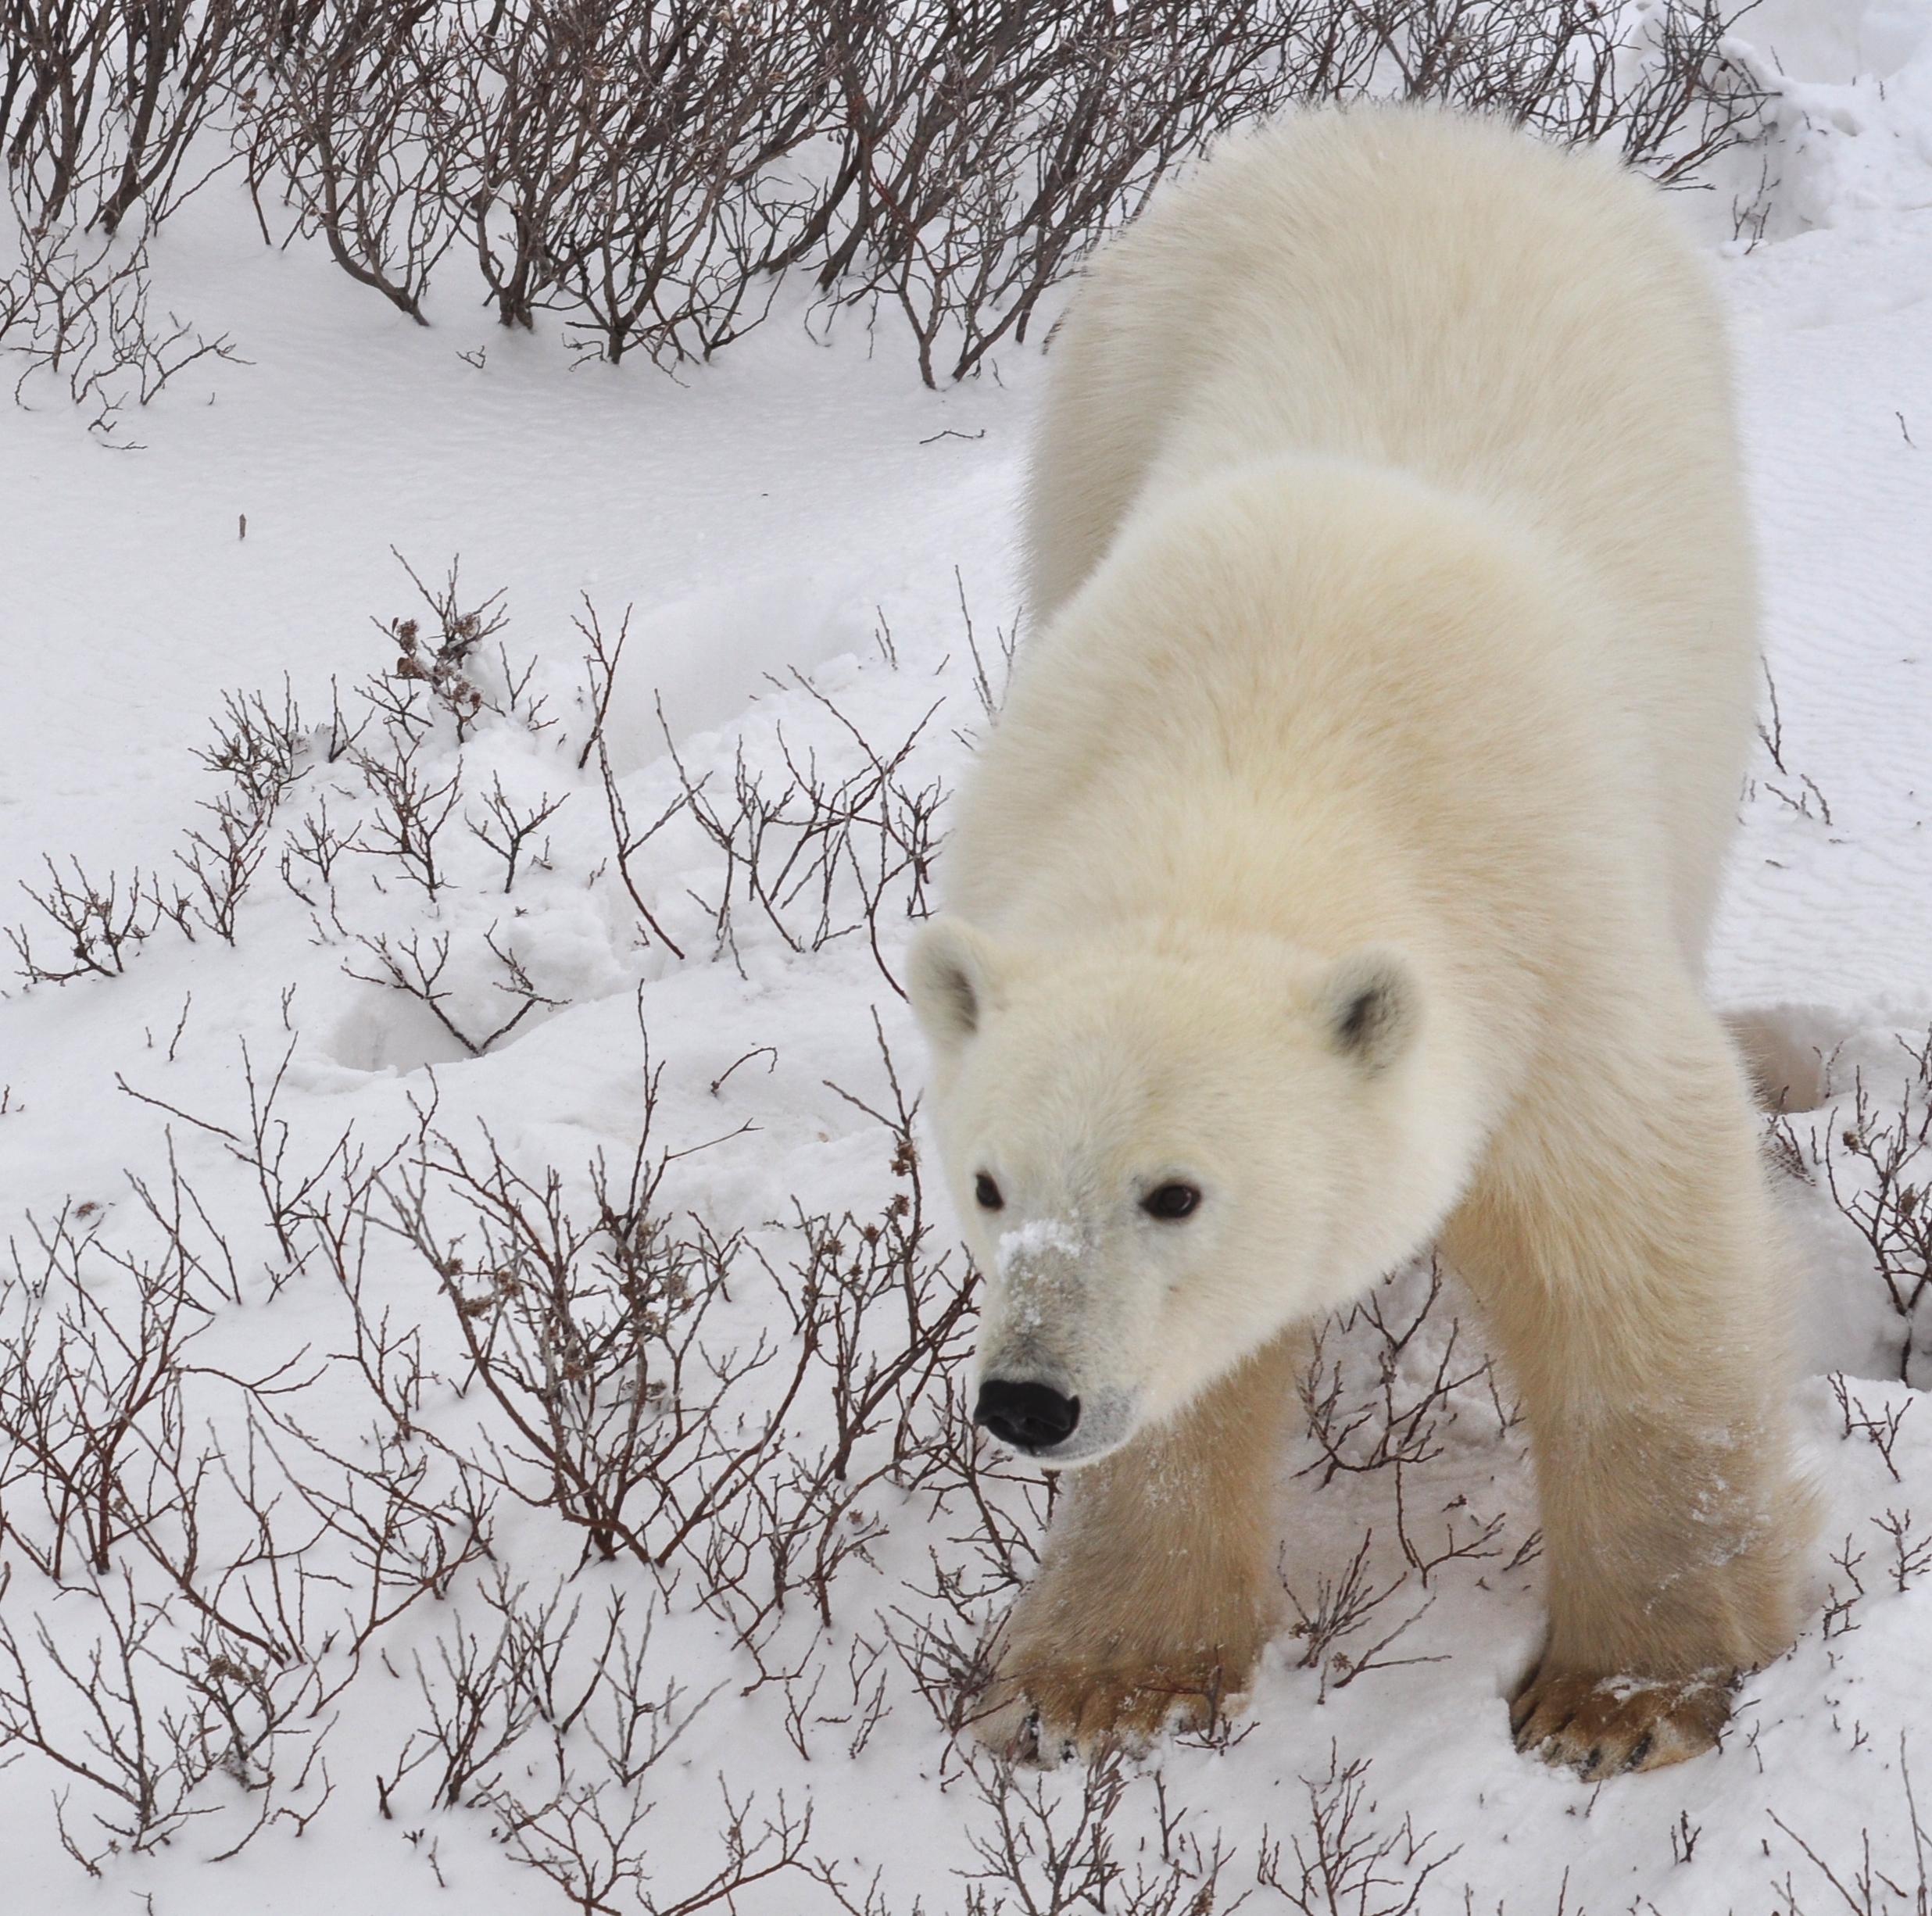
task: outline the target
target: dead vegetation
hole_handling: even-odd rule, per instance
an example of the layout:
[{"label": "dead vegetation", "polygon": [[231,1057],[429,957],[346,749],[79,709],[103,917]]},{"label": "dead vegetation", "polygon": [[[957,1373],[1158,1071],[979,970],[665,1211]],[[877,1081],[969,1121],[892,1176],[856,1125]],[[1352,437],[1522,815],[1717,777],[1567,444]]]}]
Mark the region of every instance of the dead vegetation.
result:
[{"label": "dead vegetation", "polygon": [[[1866,1247],[1890,1324],[1888,1363],[1902,1383],[1923,1384],[1927,1333],[1923,1321],[1932,1293],[1932,1206],[1925,1202],[1932,1185],[1932,1032],[1918,1040],[1898,1036],[1899,1076],[1887,1088],[1878,1074],[1862,1067],[1853,1071],[1848,1099],[1826,1085],[1828,1107],[1809,1124],[1787,1114],[1774,1118],[1767,1133],[1769,1156],[1787,1175],[1818,1188]],[[1852,1397],[1841,1376],[1832,1382],[1848,1436],[1864,1434],[1878,1449],[1889,1471],[1898,1424],[1888,1414],[1875,1420]]]},{"label": "dead vegetation", "polygon": [[[388,666],[335,695],[327,724],[309,724],[285,687],[277,700],[231,693],[199,761],[224,784],[166,865],[102,876],[47,859],[45,884],[23,885],[34,915],[6,928],[20,981],[30,987],[120,977],[158,934],[236,942],[265,866],[306,909],[317,943],[338,951],[344,975],[413,1008],[416,1056],[479,1057],[499,1050],[578,997],[579,979],[532,927],[561,884],[623,894],[633,949],[731,960],[742,974],[749,952],[772,940],[801,957],[844,942],[864,950],[889,989],[903,926],[926,915],[946,788],[939,766],[954,741],[932,725],[936,705],[881,749],[835,699],[796,674],[797,720],[782,722],[760,767],[741,744],[728,767],[697,767],[667,734],[645,829],[631,822],[637,783],[614,773],[603,732],[628,620],[609,639],[592,606],[581,622],[587,680],[571,728],[576,777],[538,770],[534,754],[557,725],[533,660],[513,660],[504,643],[502,594],[469,595],[456,566],[435,585],[407,572],[428,615],[379,621]],[[555,834],[581,817],[566,859]],[[840,1234],[820,1220],[821,1250]]]},{"label": "dead vegetation", "polygon": [[15,0],[0,45],[0,122],[20,249],[0,291],[0,343],[23,370],[62,380],[105,438],[195,360],[234,349],[151,309],[148,241],[177,205],[216,171],[240,165],[266,241],[317,241],[348,275],[422,325],[432,280],[462,259],[503,325],[528,331],[550,316],[572,350],[614,363],[639,353],[666,367],[710,357],[764,318],[786,273],[810,280],[822,319],[843,308],[898,315],[928,384],[981,372],[1004,343],[1027,341],[1043,299],[1171,173],[1225,132],[1296,103],[1372,97],[1434,99],[1507,116],[1558,141],[1610,142],[1633,164],[1675,181],[1760,131],[1758,91],[1725,51],[1727,17],[1706,0],[1665,0],[1637,21],[1574,0],[1181,0],[1131,9],[1095,0],[764,0],[722,9],[689,0],[425,0],[322,6],[277,0]]},{"label": "dead vegetation", "polygon": [[[1897,1325],[1898,1377],[1911,1383],[1924,1335],[1918,1319],[1932,1283],[1932,1217],[1923,1203],[1928,1179],[1917,1167],[1932,1136],[1932,1035],[1919,1049],[1904,1046],[1910,1067],[1895,1107],[1879,1106],[1860,1073],[1855,1080],[1851,1121],[1823,1134],[1817,1154],[1833,1203],[1864,1238]],[[1844,1175],[1848,1163],[1854,1169],[1856,1183]]]},{"label": "dead vegetation", "polygon": [[[0,1745],[60,1778],[62,1839],[91,1872],[204,1827],[211,1853],[308,1825],[342,1790],[400,1823],[438,1875],[435,1815],[476,1815],[571,1907],[693,1912],[779,1874],[823,1907],[892,1915],[884,1889],[819,1853],[807,1800],[753,1800],[723,1777],[709,1847],[682,1840],[689,1881],[657,1866],[665,1763],[724,1690],[764,1696],[801,1761],[857,1758],[900,1704],[923,1702],[950,1736],[968,1721],[998,1618],[1032,1571],[1054,1481],[986,1446],[960,1394],[976,1278],[932,1217],[914,1099],[875,1015],[869,1063],[824,1093],[871,1140],[872,1199],[717,1224],[674,1196],[683,1178],[742,1130],[668,1140],[642,992],[634,1144],[620,1160],[556,1166],[449,1117],[432,1088],[400,1139],[313,1132],[291,1088],[296,1041],[234,1053],[233,1109],[210,1111],[144,1078],[120,1082],[166,1128],[166,1174],[132,1181],[137,1229],[106,1230],[95,1200],[37,1224],[0,1286],[0,1532],[11,1567],[0,1646]],[[443,1010],[467,1056],[514,1041],[528,1013],[513,974],[496,1029],[444,997],[476,947],[523,965],[498,925],[549,885],[610,887],[649,957],[668,950],[658,911],[706,930],[721,958],[851,947],[884,971],[901,920],[924,912],[950,738],[930,708],[881,750],[843,706],[801,680],[760,762],[741,744],[708,765],[667,751],[662,830],[629,840],[602,731],[622,651],[589,618],[589,676],[567,746],[554,749],[542,686],[500,646],[501,603],[463,592],[453,571],[417,623],[385,621],[386,670],[337,694],[320,725],[281,695],[231,697],[201,759],[220,791],[179,861],[191,886],[51,870],[13,944],[30,985],[114,989],[145,943],[174,934],[249,947],[259,874],[274,867],[324,952],[376,992]],[[1240,1902],[1233,1852],[1156,1790],[1158,1857],[1125,1833],[1147,1811],[1145,1782],[1117,1762],[1068,1784],[1018,1777],[953,1743],[946,1764],[977,1806],[962,1907],[1202,1913]],[[1337,1332],[1318,1393],[1333,1456],[1386,1475],[1433,1455],[1438,1424],[1472,1389],[1455,1335],[1416,1402],[1407,1392],[1436,1293],[1390,1294]],[[1386,1581],[1318,1594],[1309,1645],[1332,1685],[1400,1660],[1401,1633],[1349,1655]],[[337,1328],[276,1367],[248,1370],[225,1353],[242,1316],[321,1295]],[[392,1732],[374,1768],[345,1775],[331,1727],[375,1689]],[[549,1581],[522,1576],[501,1546],[509,1514],[549,1528]],[[699,1683],[667,1640],[698,1618],[723,1629],[730,1653]],[[1391,1415],[1358,1400],[1363,1335]],[[766,1047],[716,1074],[706,1099],[777,1056]],[[593,803],[568,828],[569,761]],[[541,751],[547,788],[521,769]]]},{"label": "dead vegetation", "polygon": [[1369,1760],[1358,1757],[1344,1764],[1332,1745],[1326,1775],[1301,1779],[1309,1808],[1308,1838],[1293,1835],[1284,1843],[1263,1833],[1257,1875],[1261,1886],[1275,1889],[1301,1916],[1354,1916],[1372,1910],[1375,1916],[1408,1916],[1427,1907],[1422,1900],[1430,1878],[1458,1854],[1432,1832],[1419,1834],[1406,1816],[1397,1830],[1386,1832],[1373,1821],[1377,1805],[1366,1796]]},{"label": "dead vegetation", "polygon": [[[91,1871],[196,1831],[211,1853],[307,1825],[339,1793],[397,1823],[435,1869],[437,1817],[476,1818],[570,1908],[693,1913],[778,1877],[800,1907],[910,1916],[886,1883],[827,1854],[807,1795],[748,1794],[729,1771],[695,1798],[671,1780],[726,1698],[755,1699],[775,1746],[821,1770],[866,1757],[910,1706],[972,1845],[958,1907],[1199,1916],[1241,1905],[1401,1913],[1447,1896],[1447,1846],[1372,1802],[1365,1759],[1335,1757],[1257,1850],[1172,1807],[1161,1774],[1119,1762],[1044,1779],[974,1754],[968,1730],[1000,1616],[1033,1570],[1056,1482],[985,1445],[960,1394],[975,1279],[932,1216],[917,1112],[881,1017],[827,1103],[850,1117],[869,1168],[857,1184],[726,1222],[684,1194],[708,1153],[740,1149],[745,1107],[682,1137],[667,1135],[666,1077],[651,1061],[645,988],[626,1151],[573,1163],[457,1117],[427,1088],[401,1135],[315,1135],[285,1046],[236,1052],[231,1106],[209,1111],[145,1077],[123,1086],[166,1127],[166,1170],[132,1183],[138,1230],[103,1230],[98,1203],[72,1204],[21,1238],[0,1287],[0,1746],[55,1779],[69,1850]],[[582,702],[503,649],[500,603],[462,590],[453,571],[417,620],[382,622],[385,667],[309,724],[289,697],[231,699],[202,760],[220,791],[173,888],[52,867],[13,944],[31,985],[113,993],[156,937],[249,945],[256,878],[276,863],[330,964],[362,974],[372,997],[445,1010],[466,1058],[513,1044],[560,1000],[505,931],[567,888],[606,898],[641,969],[849,953],[853,974],[886,970],[900,922],[925,910],[953,733],[912,686],[882,749],[846,699],[794,681],[753,731],[619,775],[603,735],[623,652],[589,612]],[[1287,1560],[1290,1640],[1315,1707],[1445,1656],[1425,1618],[1444,1593],[1498,1587],[1537,1553],[1526,1510],[1462,1481],[1462,1460],[1519,1463],[1510,1396],[1469,1332],[1452,1274],[1422,1261],[1321,1329],[1304,1383],[1303,1490],[1323,1511],[1329,1554]],[[1927,1067],[1915,1050],[1901,1117],[1867,1099],[1812,1152],[1822,1179],[1871,1246],[1903,1335],[1919,1297],[1915,1179]],[[1839,1554],[1825,1626],[1834,1646],[1869,1617],[1864,1596],[1917,1598],[1932,1545],[1903,1494]],[[224,1338],[242,1315],[330,1299],[329,1335],[275,1371],[238,1366]],[[1838,1379],[1842,1428],[1899,1478],[1903,1413]],[[755,1046],[689,1085],[704,1113],[754,1092],[777,1054]],[[377,1707],[393,1730],[378,1767],[344,1770],[338,1714]],[[1224,1721],[1188,1748],[1214,1758],[1245,1734]],[[961,667],[951,692],[975,712],[988,674]],[[673,1814],[688,1875],[656,1862]],[[547,1539],[535,1560],[503,1545],[511,1532]]]},{"label": "dead vegetation", "polygon": [[[880,752],[800,674],[796,682],[847,733],[857,749],[859,768],[843,777],[827,775],[814,753],[796,752],[778,733],[775,769],[750,767],[740,746],[728,788],[714,792],[710,776],[692,779],[667,731],[665,745],[678,775],[685,815],[697,824],[722,860],[717,888],[699,899],[711,919],[714,954],[729,953],[743,973],[737,941],[739,917],[753,913],[796,953],[818,952],[839,938],[862,936],[889,987],[903,999],[905,995],[886,961],[880,936],[896,945],[894,922],[927,917],[944,788],[936,781],[919,783],[909,775],[909,765],[939,706],[932,706],[899,742]],[[900,899],[900,910],[882,913],[889,899]]]},{"label": "dead vegetation", "polygon": [[[1902,1731],[1898,1744],[1899,1793],[1903,1799],[1903,1818],[1895,1811],[1876,1854],[1870,1828],[1863,1829],[1859,1853],[1854,1857],[1827,1857],[1773,1810],[1766,1813],[1780,1834],[1797,1846],[1809,1866],[1807,1888],[1813,1875],[1823,1881],[1816,1893],[1826,1900],[1809,1906],[1816,1916],[1826,1911],[1846,1912],[1848,1916],[1915,1916],[1932,1907],[1932,1836],[1921,1821],[1910,1773],[1909,1737]],[[1781,1916],[1807,1916],[1807,1906],[1799,1900],[1794,1870],[1788,1870],[1772,1887]],[[1894,1861],[1887,1852],[1902,1848],[1909,1853]]]},{"label": "dead vegetation", "polygon": [[528,329],[549,310],[577,347],[613,362],[639,349],[663,365],[709,356],[764,316],[780,273],[807,272],[828,306],[889,306],[904,321],[927,382],[975,373],[1006,338],[1023,342],[1040,300],[1104,234],[1132,216],[1157,181],[1225,130],[1297,102],[1389,95],[1501,112],[1558,141],[1614,141],[1632,163],[1676,180],[1755,132],[1757,93],[1722,49],[1725,20],[1709,6],[1665,5],[1626,45],[1613,17],[1567,1],[1440,7],[1429,0],[1258,0],[1123,9],[1093,0],[845,0],[829,7],[774,0],[722,12],[674,0],[630,0],[614,9],[538,0],[466,4],[283,17],[255,55],[260,77],[240,134],[259,206],[271,186],[352,274],[419,320],[428,277],[453,247],[468,251],[502,323]]},{"label": "dead vegetation", "polygon": [[[707,1139],[662,1143],[646,1035],[634,1147],[622,1162],[556,1169],[446,1123],[432,1094],[406,1138],[374,1148],[349,1130],[316,1142],[290,1119],[291,1040],[265,1058],[240,1046],[234,1113],[120,1080],[167,1129],[167,1176],[131,1181],[145,1250],[125,1249],[91,1199],[34,1225],[0,1284],[0,1528],[13,1578],[0,1643],[0,1750],[32,1752],[70,1780],[64,1837],[90,1871],[214,1818],[234,1847],[274,1823],[313,1817],[334,1786],[321,1746],[337,1701],[376,1668],[411,1677],[413,1726],[372,1782],[378,1802],[485,1811],[509,1850],[585,1907],[706,1908],[773,1871],[803,1869],[810,1815],[725,1793],[714,1874],[676,1892],[645,1875],[652,1769],[707,1700],[662,1677],[653,1633],[667,1606],[716,1617],[739,1646],[752,1686],[776,1685],[811,1736],[817,1682],[800,1688],[800,1654],[843,1620],[839,1595],[916,1487],[931,1490],[969,1432],[950,1394],[976,1280],[935,1233],[909,1096],[878,1024],[871,1072],[826,1094],[878,1139],[876,1210],[810,1206],[723,1229],[667,1201],[665,1178]],[[12,942],[28,986],[116,981],[159,934],[249,945],[256,880],[280,838],[283,885],[348,975],[427,1009],[469,1056],[485,1053],[556,1003],[526,968],[517,905],[538,882],[621,888],[592,807],[560,878],[548,833],[570,793],[531,797],[521,782],[552,725],[531,670],[496,646],[501,603],[463,593],[455,574],[421,592],[429,616],[383,624],[390,668],[336,695],[327,723],[309,725],[290,697],[231,696],[200,760],[221,786],[177,861],[189,883],[49,866]],[[787,797],[716,842],[708,771],[667,760],[663,778],[687,859],[716,853],[724,899],[757,899],[765,935],[802,951],[846,935],[888,950],[893,920],[921,911],[940,784],[911,770],[927,727],[882,756],[832,701],[799,681],[818,741],[786,759]],[[628,1564],[644,1594],[530,1596],[493,1557],[494,1512],[507,1503],[549,1519],[591,1567]],[[231,1315],[323,1285],[337,1297],[341,1334],[263,1375],[207,1355]],[[851,1669],[860,1746],[886,1707],[884,1639]],[[615,792],[593,699],[572,740],[581,781]],[[181,1167],[174,1139],[229,1174],[225,1206]],[[424,1596],[453,1609],[428,1643],[397,1631]],[[496,1023],[472,1022],[479,981],[499,998]],[[747,1294],[762,1300],[760,1329],[732,1325]],[[252,1818],[238,1825],[220,1779],[239,1785]],[[413,1270],[422,1303],[399,1303],[399,1274]],[[632,856],[628,887],[663,884]]]},{"label": "dead vegetation", "polygon": [[[164,1106],[249,1167],[290,1259],[268,1295],[298,1274],[335,1284],[349,1314],[349,1349],[246,1378],[199,1360],[220,1309],[248,1295],[229,1246],[191,1188],[149,1207],[164,1253],[148,1263],[109,1249],[78,1214],[54,1219],[16,1258],[0,1349],[0,1532],[52,1597],[85,1598],[98,1622],[91,1632],[72,1607],[0,1627],[0,1744],[26,1747],[103,1795],[97,1842],[65,1820],[63,1839],[87,1868],[171,1841],[190,1818],[227,1814],[202,1786],[226,1775],[257,1800],[252,1822],[221,1825],[231,1854],[277,1818],[312,1816],[327,1797],[326,1709],[374,1660],[392,1671],[393,1625],[425,1595],[449,1610],[430,1644],[407,1653],[415,1723],[374,1783],[385,1816],[407,1786],[441,1808],[485,1811],[508,1849],[590,1909],[624,1889],[647,1910],[696,1911],[775,1871],[807,1868],[810,1814],[724,1796],[716,1873],[674,1897],[649,1872],[651,1771],[716,1691],[691,1696],[652,1648],[660,1609],[696,1604],[728,1623],[757,1685],[780,1682],[801,1717],[814,1703],[771,1652],[789,1613],[810,1644],[832,1628],[835,1582],[885,1532],[879,1506],[932,1468],[926,1403],[957,1352],[974,1281],[932,1243],[910,1106],[881,1043],[886,1102],[860,1107],[877,1125],[892,1193],[877,1218],[811,1214],[725,1239],[660,1202],[673,1153],[653,1136],[659,1072],[646,1067],[640,1145],[622,1173],[520,1170],[485,1133],[474,1149],[453,1142],[428,1106],[406,1145],[374,1161],[346,1134],[308,1171],[288,1170],[280,1072],[250,1083],[249,1121],[233,1125]],[[505,1498],[551,1515],[596,1563],[627,1557],[646,1578],[642,1600],[614,1585],[601,1612],[565,1583],[535,1597],[494,1553],[492,1509]],[[445,1300],[461,1369],[439,1380],[426,1368],[424,1336],[370,1300],[369,1256],[389,1242],[413,1251]],[[739,1345],[700,1334],[713,1304],[764,1278],[790,1321]],[[376,1414],[356,1456],[310,1426],[352,1378]],[[886,1707],[881,1645],[849,1674],[869,1726]],[[485,1424],[427,1416],[424,1399],[450,1385],[495,1413]],[[227,1442],[202,1428],[213,1396],[226,1402]]]},{"label": "dead vegetation", "polygon": [[1383,1280],[1364,1300],[1318,1327],[1300,1390],[1311,1459],[1300,1472],[1318,1492],[1352,1482],[1379,1506],[1395,1551],[1376,1553],[1373,1525],[1365,1525],[1352,1557],[1331,1572],[1304,1573],[1296,1567],[1292,1535],[1283,1575],[1293,1618],[1289,1634],[1304,1646],[1301,1667],[1320,1671],[1319,1701],[1371,1671],[1441,1659],[1419,1653],[1404,1640],[1433,1602],[1440,1574],[1451,1564],[1519,1569],[1540,1553],[1540,1532],[1519,1531],[1512,1542],[1508,1512],[1481,1514],[1463,1492],[1431,1510],[1416,1508],[1415,1482],[1452,1445],[1508,1451],[1521,1414],[1500,1381],[1492,1358],[1472,1345],[1454,1303],[1459,1292],[1439,1260],[1431,1256]]},{"label": "dead vegetation", "polygon": [[16,365],[16,399],[39,376],[59,382],[105,441],[113,444],[126,406],[148,405],[170,380],[202,358],[234,356],[227,339],[205,340],[187,321],[152,312],[148,240],[168,213],[221,165],[220,122],[231,99],[238,63],[245,63],[245,10],[224,1],[163,0],[135,6],[116,0],[10,0],[0,32],[0,127],[16,243],[9,271],[0,281],[0,347]]}]

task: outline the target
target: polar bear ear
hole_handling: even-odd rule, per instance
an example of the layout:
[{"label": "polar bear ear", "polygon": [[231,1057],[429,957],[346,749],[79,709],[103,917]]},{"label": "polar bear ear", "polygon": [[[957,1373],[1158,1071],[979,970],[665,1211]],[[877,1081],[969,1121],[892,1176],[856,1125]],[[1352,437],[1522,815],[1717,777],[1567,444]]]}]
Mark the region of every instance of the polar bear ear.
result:
[{"label": "polar bear ear", "polygon": [[942,1054],[956,1051],[979,1031],[984,1015],[996,998],[1002,956],[992,942],[962,920],[943,916],[928,921],[914,936],[911,949],[907,981],[912,1006],[931,1045]]},{"label": "polar bear ear", "polygon": [[1318,988],[1317,1016],[1333,1048],[1370,1071],[1379,1071],[1395,1062],[1408,1049],[1420,1028],[1421,998],[1419,984],[1405,956],[1392,946],[1372,944],[1338,960]]}]

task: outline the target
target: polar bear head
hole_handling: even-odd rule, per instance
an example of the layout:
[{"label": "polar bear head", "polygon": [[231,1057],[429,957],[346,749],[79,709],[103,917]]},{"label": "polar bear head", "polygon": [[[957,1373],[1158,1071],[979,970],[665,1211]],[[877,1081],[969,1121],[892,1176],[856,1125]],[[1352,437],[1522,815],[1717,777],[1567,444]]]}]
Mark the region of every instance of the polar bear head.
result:
[{"label": "polar bear head", "polygon": [[1057,1465],[1091,1462],[1185,1407],[1204,1387],[1296,1320],[1340,1303],[1420,1246],[1442,1217],[1446,1196],[1421,1140],[1429,1118],[1417,1078],[1428,1009],[1416,971],[1399,951],[1375,945],[1323,961],[1268,937],[1157,930],[1072,946],[1005,948],[957,918],[925,926],[912,949],[910,995],[935,1056],[936,1120],[952,1190],[986,1286],[975,1365],[979,1420],[1005,1440]]}]

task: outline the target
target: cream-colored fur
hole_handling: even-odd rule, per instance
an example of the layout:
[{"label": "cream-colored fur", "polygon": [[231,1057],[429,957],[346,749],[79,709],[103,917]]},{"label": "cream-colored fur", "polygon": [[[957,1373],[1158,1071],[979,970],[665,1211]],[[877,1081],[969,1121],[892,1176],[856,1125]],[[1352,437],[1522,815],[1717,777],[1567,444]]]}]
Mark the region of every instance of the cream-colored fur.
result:
[{"label": "cream-colored fur", "polygon": [[[1699,960],[1750,735],[1755,660],[1751,572],[1719,318],[1698,269],[1652,190],[1595,155],[1555,153],[1496,125],[1409,109],[1303,116],[1231,145],[1096,259],[1057,338],[1029,499],[1030,635],[1011,697],[963,799],[945,870],[950,910],[914,945],[912,992],[934,1048],[937,1120],[957,1202],[988,1282],[977,1371],[1079,1399],[1078,1427],[1038,1454],[1075,1472],[1038,1581],[1006,1628],[985,1733],[1021,1753],[1137,1736],[1242,1693],[1277,1614],[1272,1463],[1290,1399],[1294,1330],[1436,1237],[1483,1299],[1525,1400],[1544,1506],[1551,1614],[1545,1653],[1514,1706],[1519,1741],[1594,1772],[1668,1761],[1709,1746],[1736,1676],[1785,1646],[1805,1510],[1789,1462],[1778,1258],[1741,1067],[1698,989]],[[1186,1217],[1150,1216],[1142,1199],[1177,1183],[1201,1194]]]}]

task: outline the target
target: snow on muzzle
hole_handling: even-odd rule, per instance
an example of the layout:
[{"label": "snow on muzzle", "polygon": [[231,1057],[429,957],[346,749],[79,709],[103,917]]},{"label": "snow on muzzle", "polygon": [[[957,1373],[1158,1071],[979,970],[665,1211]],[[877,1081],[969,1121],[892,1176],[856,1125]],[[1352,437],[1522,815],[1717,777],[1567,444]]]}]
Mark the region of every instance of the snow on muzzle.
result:
[{"label": "snow on muzzle", "polygon": [[1094,1307],[1093,1245],[1075,1225],[1050,1220],[1032,1221],[1000,1235],[975,1366],[980,1379],[973,1419],[1000,1441],[1037,1460],[1064,1464],[1089,1461],[1118,1447],[1134,1430],[1138,1392],[1126,1384],[1129,1373],[1118,1326]]}]

